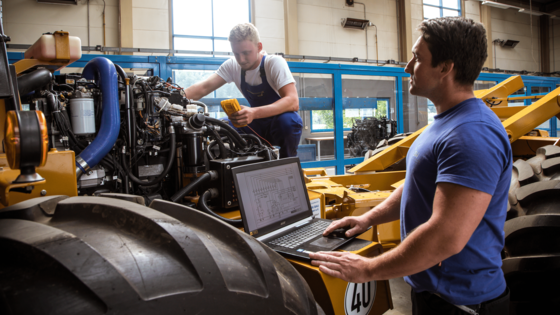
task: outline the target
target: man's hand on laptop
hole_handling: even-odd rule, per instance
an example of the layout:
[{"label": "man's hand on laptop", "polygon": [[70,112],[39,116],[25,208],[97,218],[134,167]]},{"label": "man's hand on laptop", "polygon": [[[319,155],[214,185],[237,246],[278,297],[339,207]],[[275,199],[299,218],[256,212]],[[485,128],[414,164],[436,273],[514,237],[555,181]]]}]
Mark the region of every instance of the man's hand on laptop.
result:
[{"label": "man's hand on laptop", "polygon": [[327,236],[333,231],[340,228],[346,228],[351,227],[345,232],[346,237],[350,237],[356,234],[359,234],[364,232],[369,228],[369,224],[364,216],[348,216],[338,220],[334,221],[327,227],[323,233],[323,236]]},{"label": "man's hand on laptop", "polygon": [[371,280],[370,269],[371,261],[372,260],[362,256],[347,252],[319,252],[315,253],[309,253],[310,258],[312,259],[311,264],[319,267],[320,271],[328,275],[339,278],[347,282],[360,283],[366,282]]}]

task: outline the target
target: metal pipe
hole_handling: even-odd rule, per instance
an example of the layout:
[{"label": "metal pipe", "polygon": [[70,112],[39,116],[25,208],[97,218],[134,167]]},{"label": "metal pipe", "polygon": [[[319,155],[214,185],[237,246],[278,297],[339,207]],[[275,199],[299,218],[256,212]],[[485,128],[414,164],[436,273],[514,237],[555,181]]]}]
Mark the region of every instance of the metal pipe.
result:
[{"label": "metal pipe", "polygon": [[[379,56],[378,55],[378,36],[377,36],[378,34],[378,30],[376,25],[372,23],[369,24],[372,24],[370,25],[375,27],[375,37],[376,53],[376,60],[378,61]],[[379,65],[378,62],[377,65]]]},{"label": "metal pipe", "polygon": [[[105,15],[105,11],[106,5],[105,0],[103,0],[104,4],[102,15],[103,17],[103,47],[107,46],[106,45],[106,26]],[[106,54],[106,52],[103,52],[103,54]]]},{"label": "metal pipe", "polygon": [[134,151],[132,150],[133,144],[133,133],[136,131],[132,128],[134,127],[132,121],[132,115],[134,115],[134,113],[131,108],[130,95],[130,91],[129,86],[130,80],[127,76],[125,79],[125,108],[127,116],[127,120],[128,142],[131,150],[131,154],[130,156],[132,159],[132,155],[136,154],[135,149]]},{"label": "metal pipe", "polygon": [[[365,29],[366,43],[366,61],[369,57],[368,50],[368,37],[367,33],[368,29],[366,28],[368,27],[367,25]],[[367,20],[366,15],[366,7],[364,3],[358,2],[354,2],[354,4],[359,4],[363,5],[364,9],[364,20]]]},{"label": "metal pipe", "polygon": [[209,110],[208,111],[208,106],[205,104],[199,101],[189,100],[189,103],[193,105],[197,105],[202,107],[204,108],[204,112],[205,116],[208,116]]},{"label": "metal pipe", "polygon": [[90,2],[91,1],[87,0],[87,26],[88,42],[88,46],[90,46]]}]

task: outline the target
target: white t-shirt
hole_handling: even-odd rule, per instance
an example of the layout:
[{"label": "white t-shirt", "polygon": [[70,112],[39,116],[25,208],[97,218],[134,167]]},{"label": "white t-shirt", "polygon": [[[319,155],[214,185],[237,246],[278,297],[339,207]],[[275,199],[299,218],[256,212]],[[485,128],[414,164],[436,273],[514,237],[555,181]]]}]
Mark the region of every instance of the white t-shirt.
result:
[{"label": "white t-shirt", "polygon": [[[279,96],[278,90],[288,84],[295,82],[295,81],[284,58],[280,56],[272,55],[266,55],[264,67],[268,83],[276,92]],[[238,89],[241,91],[241,68],[234,57],[232,57],[223,63],[217,71],[216,73],[228,83],[234,82]],[[260,61],[259,66],[255,69],[247,71],[246,72],[245,80],[248,85],[253,86],[260,85],[262,81],[260,74]]]}]

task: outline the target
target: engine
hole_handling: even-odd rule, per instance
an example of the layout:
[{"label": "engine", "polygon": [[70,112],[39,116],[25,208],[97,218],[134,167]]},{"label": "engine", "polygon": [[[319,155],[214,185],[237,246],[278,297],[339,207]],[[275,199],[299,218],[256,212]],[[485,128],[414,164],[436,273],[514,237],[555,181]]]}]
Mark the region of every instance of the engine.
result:
[{"label": "engine", "polygon": [[[98,195],[106,193],[119,193],[143,197],[146,205],[156,199],[169,200],[198,208],[234,225],[240,225],[240,220],[228,220],[216,214],[222,211],[227,211],[238,206],[231,171],[233,167],[277,158],[273,149],[263,143],[257,135],[240,134],[227,123],[209,116],[208,107],[204,103],[187,99],[182,88],[170,80],[164,80],[156,76],[139,76],[125,73],[121,67],[113,64],[105,58],[96,58],[87,65],[82,74],[77,73],[58,75],[51,78],[47,70],[38,70],[27,75],[36,83],[38,77],[49,78],[46,85],[33,91],[21,93],[22,104],[29,104],[29,110],[41,110],[47,119],[49,140],[49,147],[59,150],[73,150],[76,156],[78,195]],[[96,64],[90,65],[96,59],[103,59]],[[26,87],[24,76],[20,86]]]},{"label": "engine", "polygon": [[375,149],[380,141],[388,139],[396,135],[397,124],[395,120],[390,120],[385,117],[378,118],[372,117],[368,117],[361,120],[354,120],[351,133],[347,134],[347,146],[350,152],[353,157],[363,157],[370,150],[375,150]]}]

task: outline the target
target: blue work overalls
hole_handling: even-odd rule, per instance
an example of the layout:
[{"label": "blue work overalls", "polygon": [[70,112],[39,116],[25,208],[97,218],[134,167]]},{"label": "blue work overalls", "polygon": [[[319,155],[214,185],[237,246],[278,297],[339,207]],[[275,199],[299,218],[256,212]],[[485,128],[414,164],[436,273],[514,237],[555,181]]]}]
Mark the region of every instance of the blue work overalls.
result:
[{"label": "blue work overalls", "polygon": [[[297,150],[300,140],[302,132],[302,119],[296,111],[291,111],[275,116],[253,120],[249,125],[254,131],[267,140],[274,146],[280,146],[280,158],[297,156]],[[260,74],[262,81],[261,85],[251,86],[246,83],[244,70],[242,70],[241,77],[241,91],[252,108],[271,104],[277,101],[281,98],[269,84],[267,80],[264,65],[266,56],[263,56],[260,66]],[[248,128],[246,127],[236,128],[240,133],[255,134]],[[225,119],[233,126],[229,119]]]}]

